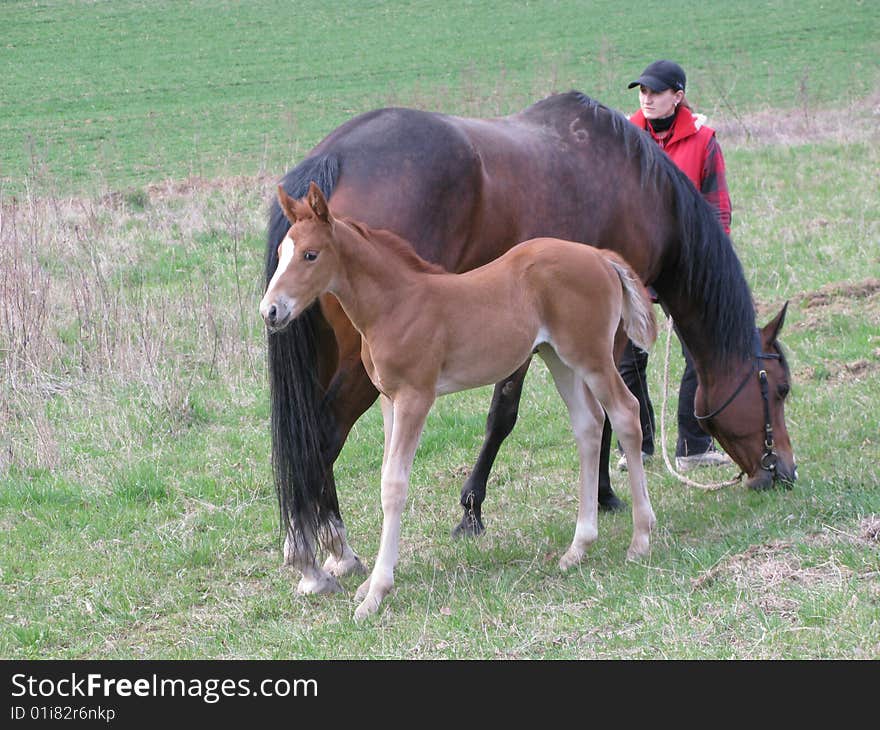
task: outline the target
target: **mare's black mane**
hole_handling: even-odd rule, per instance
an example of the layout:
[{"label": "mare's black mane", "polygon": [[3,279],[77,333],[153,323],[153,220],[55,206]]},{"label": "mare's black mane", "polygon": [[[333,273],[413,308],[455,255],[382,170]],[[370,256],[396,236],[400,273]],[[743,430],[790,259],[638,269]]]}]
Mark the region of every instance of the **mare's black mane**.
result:
[{"label": "mare's black mane", "polygon": [[731,242],[719,222],[714,211],[687,177],[651,139],[624,116],[580,92],[572,91],[548,97],[530,107],[522,114],[558,117],[578,108],[580,116],[593,132],[607,135],[610,144],[623,144],[625,156],[639,160],[642,189],[648,194],[663,194],[669,190],[675,207],[671,217],[677,225],[678,255],[664,258],[664,267],[657,280],[657,287],[681,288],[689,301],[699,303],[705,325],[705,336],[719,363],[731,357],[747,358],[751,356],[755,326],[754,304],[742,267]]}]

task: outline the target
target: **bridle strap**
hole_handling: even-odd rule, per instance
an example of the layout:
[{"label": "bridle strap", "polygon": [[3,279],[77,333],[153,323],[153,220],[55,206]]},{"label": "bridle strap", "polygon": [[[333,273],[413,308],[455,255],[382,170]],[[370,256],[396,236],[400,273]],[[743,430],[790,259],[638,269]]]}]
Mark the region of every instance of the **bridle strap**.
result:
[{"label": "bridle strap", "polygon": [[[760,462],[761,468],[768,471],[775,471],[778,458],[774,449],[773,431],[770,414],[769,393],[769,385],[766,370],[762,369],[758,372],[759,383],[763,404],[764,442],[764,450]],[[694,409],[694,417],[699,421],[707,421],[717,416],[734,401],[743,389],[754,372],[759,360],[776,359],[781,359],[781,355],[777,353],[766,353],[761,350],[760,334],[756,329],[755,338],[756,346],[750,369],[734,391],[725,401],[722,405],[706,415],[698,415]]]},{"label": "bridle strap", "polygon": [[759,381],[763,403],[764,417],[764,429],[765,433],[764,448],[760,463],[762,468],[769,471],[775,471],[778,459],[773,447],[774,446],[772,425],[770,416],[769,395],[769,388],[766,370],[759,370]]},{"label": "bridle strap", "polygon": [[698,415],[694,409],[694,417],[699,421],[703,421],[711,419],[718,415],[732,403],[742,390],[748,381],[755,369],[757,360],[753,359],[750,370],[749,371],[734,391],[722,405],[707,415]]}]

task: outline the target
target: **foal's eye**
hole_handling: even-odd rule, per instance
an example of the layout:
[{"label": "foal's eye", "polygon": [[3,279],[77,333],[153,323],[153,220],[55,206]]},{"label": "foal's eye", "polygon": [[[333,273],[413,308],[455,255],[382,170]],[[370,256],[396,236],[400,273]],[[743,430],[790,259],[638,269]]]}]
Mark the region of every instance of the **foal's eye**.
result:
[{"label": "foal's eye", "polygon": [[311,262],[315,261],[318,257],[318,252],[312,251],[306,251],[303,255],[304,260]]}]

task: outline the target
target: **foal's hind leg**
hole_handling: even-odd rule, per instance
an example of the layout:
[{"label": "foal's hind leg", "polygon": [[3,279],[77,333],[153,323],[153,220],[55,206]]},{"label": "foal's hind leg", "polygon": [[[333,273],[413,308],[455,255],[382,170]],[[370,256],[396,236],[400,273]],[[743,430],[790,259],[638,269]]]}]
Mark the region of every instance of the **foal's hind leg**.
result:
[{"label": "foal's hind leg", "polygon": [[589,392],[581,378],[562,362],[553,350],[545,346],[539,351],[553,377],[556,387],[567,407],[580,461],[579,490],[579,505],[574,538],[571,545],[559,561],[559,568],[566,570],[581,562],[589,546],[598,538],[598,465],[602,426],[604,414],[596,398]]},{"label": "foal's hind leg", "polygon": [[646,555],[650,552],[650,534],[656,522],[646,487],[646,478],[641,456],[642,435],[638,402],[624,383],[616,368],[609,362],[607,366],[584,374],[585,380],[606,411],[612,427],[617,434],[627,459],[627,468],[633,504],[633,536],[626,556],[633,560]]}]

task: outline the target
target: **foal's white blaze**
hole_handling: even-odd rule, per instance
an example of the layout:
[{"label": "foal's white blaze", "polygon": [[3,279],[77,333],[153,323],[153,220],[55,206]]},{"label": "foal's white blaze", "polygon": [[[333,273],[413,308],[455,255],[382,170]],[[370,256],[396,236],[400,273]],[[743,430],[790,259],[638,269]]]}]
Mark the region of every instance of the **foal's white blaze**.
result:
[{"label": "foal's white blaze", "polygon": [[278,265],[269,286],[269,290],[274,286],[279,278],[283,275],[293,259],[295,249],[295,245],[293,240],[288,234],[281,243],[280,248],[280,253]]},{"label": "foal's white blaze", "polygon": [[283,276],[293,259],[295,248],[294,240],[288,235],[282,241],[280,247],[280,254],[278,264],[275,272],[266,290],[266,294],[260,304],[260,312],[264,319],[268,316],[268,312],[271,306],[274,302],[268,298],[270,294],[280,278]]}]

